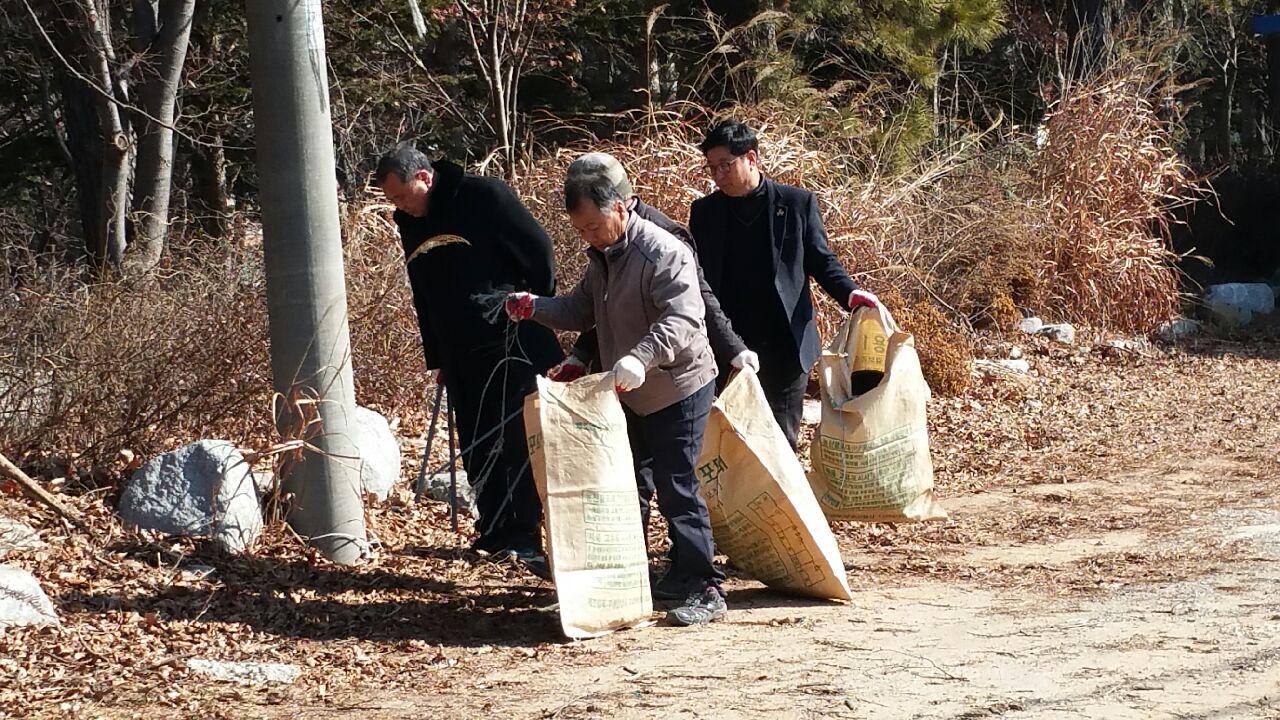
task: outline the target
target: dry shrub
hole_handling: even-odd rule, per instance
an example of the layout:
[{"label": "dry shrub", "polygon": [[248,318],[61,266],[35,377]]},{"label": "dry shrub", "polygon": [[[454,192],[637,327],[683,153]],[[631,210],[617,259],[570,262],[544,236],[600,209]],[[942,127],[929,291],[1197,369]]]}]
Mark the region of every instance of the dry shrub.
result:
[{"label": "dry shrub", "polygon": [[76,273],[55,263],[26,267],[9,276],[0,311],[0,447],[16,456],[37,449],[55,452],[68,462],[67,472],[92,469],[109,461],[125,447],[147,454],[188,439],[219,436],[239,440],[266,417],[254,401],[269,402],[265,306],[261,292],[261,266],[248,251],[234,244],[185,253],[178,268],[170,264],[151,282],[139,287],[113,282],[85,284]]},{"label": "dry shrub", "polygon": [[973,350],[971,339],[956,327],[937,306],[925,300],[909,300],[892,289],[881,298],[893,309],[894,318],[903,330],[913,335],[923,374],[933,392],[945,396],[959,395],[969,387]]},{"label": "dry shrub", "polygon": [[[251,227],[237,241],[178,246],[153,281],[139,287],[116,282],[85,283],[78,272],[52,260],[10,268],[0,298],[0,450],[15,457],[37,450],[55,455],[69,473],[105,466],[124,447],[145,457],[200,438],[225,438],[250,447],[266,447],[273,439],[265,286],[260,242]],[[358,401],[388,414],[415,417],[425,413],[428,381],[399,245],[383,206],[366,201],[350,205],[343,218],[353,365]]]},{"label": "dry shrub", "polygon": [[[988,323],[1006,329],[1025,310],[1095,326],[1142,332],[1169,317],[1179,299],[1177,277],[1166,237],[1171,210],[1196,198],[1198,191],[1170,143],[1171,129],[1148,100],[1160,76],[1155,65],[1123,59],[1089,80],[1061,87],[1045,124],[1050,142],[1038,151],[1028,136],[993,130],[973,135],[907,171],[881,172],[861,147],[814,123],[815,112],[783,107],[738,108],[734,113],[761,130],[763,163],[770,176],[817,192],[833,250],[859,282],[883,297],[903,327],[915,334],[926,377],[938,394],[960,393],[968,384],[972,326]],[[63,266],[4,257],[0,288],[0,450],[18,455],[37,448],[80,457],[81,468],[108,461],[123,446],[148,454],[194,439],[219,436],[248,444],[269,440],[271,398],[260,248],[231,242],[193,248],[185,239],[173,250],[157,280],[141,289],[108,283],[88,285]],[[415,422],[425,414],[429,389],[401,255],[385,206],[365,198],[346,209],[344,219],[354,371],[359,402]],[[642,198],[684,222],[690,202],[713,189],[696,146],[711,119],[707,113],[682,107],[651,115],[610,142],[587,142],[538,154],[522,168],[517,188],[556,243],[561,291],[575,283],[585,267],[582,243],[563,216],[561,193],[564,170],[575,156],[590,149],[611,152],[622,160]],[[829,338],[846,314],[818,289],[819,328]]]},{"label": "dry shrub", "polygon": [[1040,278],[1047,309],[1073,321],[1134,332],[1149,332],[1173,315],[1179,303],[1179,278],[1168,238],[1171,211],[1198,199],[1202,192],[1173,146],[1171,123],[1161,119],[1150,99],[1158,96],[1164,76],[1159,65],[1130,57],[1117,60],[1095,77],[1063,86],[1043,124],[1049,141],[1031,164],[1032,197],[1044,210],[1047,254]]},{"label": "dry shrub", "polygon": [[[950,216],[955,226],[945,230],[932,202],[939,180],[965,159],[957,157],[943,158],[909,178],[855,180],[849,169],[865,165],[865,158],[853,157],[850,147],[814,136],[796,114],[784,108],[743,109],[739,114],[760,131],[765,172],[778,180],[812,189],[819,196],[831,247],[854,276],[876,293],[890,293],[916,304],[929,302],[935,284],[949,292],[964,285],[975,263],[999,257],[990,247],[999,241],[963,242],[961,250],[944,250],[931,257],[940,235],[956,236],[963,228],[990,236],[1000,231],[976,216],[984,205],[979,198],[955,199]],[[624,164],[640,197],[679,221],[687,221],[689,203],[715,188],[700,168],[705,161],[696,146],[711,120],[701,115],[696,123],[672,112],[663,117],[647,116],[648,122],[635,132],[624,133],[607,142],[585,143],[545,153],[527,166],[516,186],[555,241],[562,289],[576,282],[584,267],[581,241],[565,220],[559,197],[566,167],[578,154],[593,150],[610,152]],[[940,393],[961,387],[967,378],[968,343],[961,331],[942,329],[950,324],[940,312],[919,323],[923,332],[919,345],[925,364],[935,376]],[[846,314],[822,290],[815,288],[822,337],[830,338]],[[954,322],[965,322],[962,311],[955,310]]]},{"label": "dry shrub", "polygon": [[1023,317],[1011,297],[1004,293],[998,293],[990,306],[990,314],[992,323],[995,328],[1002,330],[1010,330],[1018,326]]},{"label": "dry shrub", "polygon": [[[1147,100],[1161,79],[1158,65],[1121,58],[1087,81],[1069,81],[1046,120],[1049,146],[1038,149],[1032,136],[995,127],[968,137],[906,171],[883,174],[855,142],[816,128],[812,112],[777,106],[735,108],[733,114],[760,130],[762,162],[770,177],[813,190],[819,198],[831,247],[854,277],[872,291],[903,298],[892,310],[915,316],[923,361],[945,392],[968,382],[957,368],[969,351],[965,335],[975,327],[1012,328],[1025,312],[1127,331],[1147,331],[1170,316],[1180,299],[1175,259],[1166,240],[1172,210],[1199,197],[1199,191],[1171,144],[1171,130]],[[678,220],[686,220],[690,202],[714,188],[698,169],[704,161],[696,146],[712,117],[682,108],[664,115],[648,114],[639,128],[604,142],[588,142],[542,154],[527,166],[519,186],[556,241],[562,283],[575,283],[583,268],[581,242],[564,221],[558,198],[566,166],[578,153],[601,149],[620,158],[643,198]],[[820,332],[829,338],[845,316],[835,301],[816,289]]]},{"label": "dry shrub", "polygon": [[391,207],[379,198],[368,196],[351,203],[343,212],[343,231],[353,365],[357,401],[392,418],[397,417],[415,427],[424,423],[429,410],[430,376],[427,371],[398,233],[390,219]]}]

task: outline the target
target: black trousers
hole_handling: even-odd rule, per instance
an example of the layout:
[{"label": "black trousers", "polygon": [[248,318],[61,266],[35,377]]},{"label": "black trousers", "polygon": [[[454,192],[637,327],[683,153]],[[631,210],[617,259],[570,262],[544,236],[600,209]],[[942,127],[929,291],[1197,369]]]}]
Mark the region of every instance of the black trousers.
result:
[{"label": "black trousers", "polygon": [[541,549],[541,527],[542,509],[529,463],[522,409],[524,398],[536,389],[536,369],[525,362],[480,356],[464,366],[445,371],[446,390],[456,416],[456,428],[468,480],[476,492],[478,538],[473,547],[489,552],[510,548]]},{"label": "black trousers", "polygon": [[799,434],[803,413],[803,403],[810,373],[801,369],[798,362],[793,358],[774,361],[761,357],[761,370],[758,377],[772,413],[794,451],[797,447]]},{"label": "black trousers", "polygon": [[700,583],[718,584],[725,577],[713,565],[714,547],[707,508],[698,491],[699,483],[695,473],[695,465],[701,451],[707,421],[714,398],[714,383],[710,383],[690,396],[650,415],[642,417],[626,409],[629,437],[634,458],[643,522],[647,528],[651,500],[656,493],[659,510],[667,520],[672,541],[671,566],[665,582],[681,585]]}]

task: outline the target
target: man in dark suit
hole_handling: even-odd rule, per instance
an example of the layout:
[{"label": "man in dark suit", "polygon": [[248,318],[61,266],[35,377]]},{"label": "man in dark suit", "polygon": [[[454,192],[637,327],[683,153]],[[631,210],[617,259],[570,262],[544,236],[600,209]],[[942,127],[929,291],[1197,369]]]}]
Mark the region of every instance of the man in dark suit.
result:
[{"label": "man in dark suit", "polygon": [[706,161],[705,168],[719,190],[692,203],[689,222],[705,277],[738,335],[759,356],[759,378],[774,415],[792,447],[796,446],[809,374],[821,351],[809,281],[812,277],[838,303],[848,310],[879,305],[874,295],[859,289],[830,250],[814,193],[762,176],[757,137],[751,128],[737,120],[728,120],[713,127],[700,146]]},{"label": "man in dark suit", "polygon": [[558,364],[564,356],[553,332],[537,324],[495,325],[485,316],[490,308],[482,299],[497,293],[528,291],[549,296],[555,293],[554,255],[550,239],[512,190],[499,180],[465,174],[460,166],[446,161],[433,162],[410,145],[401,145],[379,158],[374,180],[397,209],[393,216],[400,233],[427,366],[445,386],[457,416],[463,463],[477,495],[478,535],[473,548],[497,558],[511,558],[539,575],[548,573],[541,549],[541,506],[531,474],[521,412],[525,396],[536,389],[536,376]]}]

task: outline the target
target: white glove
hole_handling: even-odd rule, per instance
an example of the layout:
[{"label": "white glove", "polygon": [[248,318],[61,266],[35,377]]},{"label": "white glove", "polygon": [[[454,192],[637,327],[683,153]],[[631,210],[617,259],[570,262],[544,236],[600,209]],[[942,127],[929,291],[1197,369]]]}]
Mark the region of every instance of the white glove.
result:
[{"label": "white glove", "polygon": [[733,368],[738,370],[749,369],[755,373],[759,373],[760,369],[759,357],[756,353],[748,349],[741,352],[731,360],[730,364]]},{"label": "white glove", "polygon": [[851,294],[847,306],[850,312],[856,311],[859,307],[867,307],[875,309],[881,306],[879,299],[873,294],[869,292],[861,290],[854,290]]},{"label": "white glove", "polygon": [[643,364],[636,358],[630,355],[626,355],[619,359],[613,368],[615,379],[615,387],[618,392],[628,392],[641,386],[645,380],[646,370]]}]

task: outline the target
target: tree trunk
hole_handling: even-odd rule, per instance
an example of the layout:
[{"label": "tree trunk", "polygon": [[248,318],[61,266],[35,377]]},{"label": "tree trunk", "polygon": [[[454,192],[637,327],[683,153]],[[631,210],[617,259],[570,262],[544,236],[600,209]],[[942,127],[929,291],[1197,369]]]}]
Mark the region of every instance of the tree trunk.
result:
[{"label": "tree trunk", "polygon": [[74,156],[86,250],[91,261],[100,268],[119,265],[123,261],[132,144],[126,120],[115,100],[127,101],[127,85],[113,71],[115,64],[108,20],[96,0],[79,0],[54,6],[58,19],[55,28],[62,54],[69,59],[81,59],[80,76],[68,75],[63,84],[69,148]]},{"label": "tree trunk", "polygon": [[94,261],[105,256],[107,242],[98,225],[98,210],[102,204],[98,160],[104,151],[93,92],[81,81],[64,73],[59,81],[63,126],[71,164],[69,168],[74,178],[79,213],[80,235],[83,241],[83,254],[78,259],[88,258]]},{"label": "tree trunk", "polygon": [[[223,148],[224,129],[227,125],[225,117],[208,94],[197,92],[184,103],[192,105],[193,115],[205,119],[199,134],[207,140],[205,144],[193,146],[189,157],[193,200],[197,209],[196,218],[203,232],[216,239],[223,239],[229,234],[231,213],[233,209],[225,152]],[[210,1],[198,2],[192,29],[190,55],[199,57],[205,62],[215,62],[222,52],[222,36],[211,30]]]},{"label": "tree trunk", "polygon": [[351,438],[356,421],[341,243],[339,227],[332,132],[320,0],[246,0],[255,139],[261,185],[261,200],[273,384],[282,401],[277,405],[277,426],[292,439],[307,439],[302,460],[287,471],[283,484],[290,497],[288,521],[295,531],[331,560],[347,565],[358,561],[367,547],[362,502],[358,451]]},{"label": "tree trunk", "polygon": [[[1275,143],[1275,138],[1280,137],[1280,107],[1280,34],[1266,35],[1265,45],[1266,49],[1268,78],[1267,83],[1270,124],[1272,133],[1272,142]],[[1273,157],[1280,156],[1280,147],[1272,146]]]},{"label": "tree trunk", "polygon": [[196,0],[161,0],[158,31],[151,45],[151,54],[155,59],[155,66],[140,91],[143,110],[157,120],[142,119],[141,124],[136,171],[137,179],[134,196],[135,217],[137,222],[136,243],[129,270],[133,275],[149,273],[161,259],[168,231],[170,198],[173,178],[174,134],[172,129],[179,86],[188,46]]},{"label": "tree trunk", "polygon": [[232,206],[228,185],[227,165],[221,135],[213,135],[208,144],[193,149],[190,158],[191,166],[192,190],[199,211],[197,219],[203,232],[214,238],[220,239],[228,236]]}]

